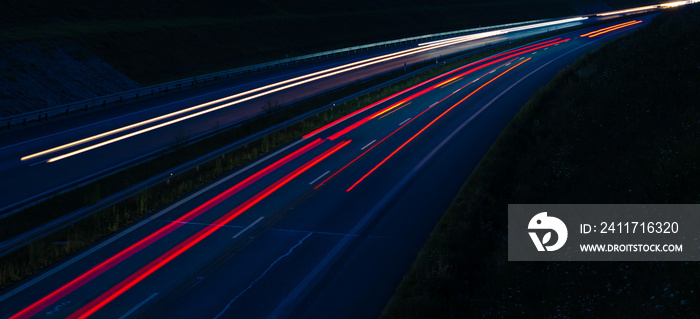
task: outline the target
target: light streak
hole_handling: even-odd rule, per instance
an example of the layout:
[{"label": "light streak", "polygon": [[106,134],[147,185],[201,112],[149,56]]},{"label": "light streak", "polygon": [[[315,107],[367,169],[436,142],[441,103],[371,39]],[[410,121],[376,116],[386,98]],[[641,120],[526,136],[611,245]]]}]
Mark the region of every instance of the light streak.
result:
[{"label": "light streak", "polygon": [[405,103],[405,100],[403,100],[399,102],[392,105],[391,106],[384,109],[377,113],[373,114],[371,118],[376,118],[381,116],[393,109]]},{"label": "light streak", "polygon": [[225,200],[249,185],[296,158],[314,148],[323,142],[323,139],[318,139],[275,162],[240,182],[194,209],[176,220],[159,229],[153,233],[101,263],[39,300],[17,313],[10,319],[29,318],[83,285],[144,248],[168,234]]},{"label": "light streak", "polygon": [[87,318],[122,294],[189,249],[206,238],[238,216],[252,207],[301,174],[347,145],[352,141],[348,140],[334,146],[303,165],[299,167],[232,210],[214,222],[168,251],[98,297],[69,316],[68,318]]},{"label": "light streak", "polygon": [[606,16],[620,14],[636,12],[638,11],[651,10],[659,8],[665,9],[684,5],[696,2],[698,1],[674,1],[676,2],[662,3],[657,5],[653,5],[633,8],[620,10],[609,12],[597,14],[597,16]]},{"label": "light streak", "polygon": [[677,2],[673,2],[660,4],[660,6],[667,8],[675,7],[685,5],[691,3],[696,2],[698,1],[675,1]]},{"label": "light streak", "polygon": [[306,135],[302,138],[308,138],[320,133],[330,128],[370,109],[385,102],[395,98],[431,82],[475,65],[495,58],[501,56],[538,46],[541,46],[549,43],[554,44],[561,42],[555,42],[562,38],[558,38],[546,41],[511,50],[476,61],[451,71],[435,77],[415,85],[371,104],[363,108],[319,128]]},{"label": "light streak", "polygon": [[[372,115],[368,116],[328,137],[329,140],[335,140],[369,121],[374,118],[397,106],[399,104],[415,98],[424,94],[436,88],[438,86],[434,85],[415,93],[399,102],[388,107]],[[480,65],[458,75],[458,77],[462,77],[488,66],[504,61],[516,56],[526,53],[538,50],[545,47],[569,41],[570,39],[561,40],[558,38],[556,42],[550,42],[546,44],[541,43],[534,47],[530,46],[507,52],[505,53],[517,52],[502,58]],[[478,62],[483,62],[504,55],[500,54],[467,65],[434,78],[422,83],[426,83],[464,69],[464,68],[472,66]]]},{"label": "light streak", "polygon": [[653,5],[651,6],[647,6],[634,8],[621,10],[597,14],[597,16],[607,16],[612,15],[621,14],[639,11],[655,9],[657,8],[657,5]]},{"label": "light streak", "polygon": [[370,175],[403,148],[432,125],[446,114],[484,87],[510,71],[531,59],[531,57],[518,63],[482,85],[473,91],[468,95],[443,112],[411,137],[386,157],[369,171],[347,189],[346,192],[350,192],[354,188],[367,177]]},{"label": "light streak", "polygon": [[580,35],[580,37],[586,37],[592,34],[593,34],[611,29],[621,25],[628,25],[633,23],[637,20],[633,20],[622,23],[610,26],[600,29],[596,30]]},{"label": "light streak", "polygon": [[630,26],[638,24],[644,22],[642,21],[636,21],[634,22],[626,25],[618,26],[616,27],[611,29],[599,32],[589,35],[589,38],[591,38],[614,31],[620,29]]},{"label": "light streak", "polygon": [[458,76],[454,76],[456,77],[451,78],[436,85],[436,87],[440,87],[456,80],[460,79],[460,77]]},{"label": "light streak", "polygon": [[[344,170],[352,164],[364,156],[373,149],[403,128],[405,127],[419,117],[426,113],[430,109],[435,106],[441,103],[447,99],[451,97],[472,83],[470,82],[434,103],[432,104],[420,113],[399,126],[398,128],[382,139],[378,142],[373,141],[361,149],[366,151],[364,152],[348,163],[340,169],[335,172],[330,176],[317,185],[314,189],[317,189]],[[501,65],[494,69],[495,70],[504,66],[511,63],[514,59],[502,65]],[[434,85],[433,89],[439,86],[440,85]],[[369,149],[365,150],[365,149],[371,145]]]},{"label": "light streak", "polygon": [[[102,138],[173,117],[245,96],[247,97],[227,103],[154,126],[134,132],[66,154],[52,158],[46,162],[53,162],[91,150],[163,127],[247,101],[293,87],[342,73],[399,58],[463,42],[471,41],[472,39],[467,38],[446,44],[438,43],[414,48],[388,54],[343,65],[282,81],[226,97],[167,114],[85,138],[59,146],[22,157],[22,161],[45,155],[76,146]],[[265,91],[254,95],[247,96],[260,91]]]},{"label": "light streak", "polygon": [[[588,17],[576,17],[572,18],[541,23],[523,26],[517,27],[508,28],[494,31],[484,32],[489,34],[489,36],[505,34],[512,32],[525,30],[567,23],[588,19]],[[459,37],[441,40],[439,40],[418,44],[421,45],[428,45],[444,43],[450,43],[459,39],[462,38],[473,40],[471,37],[481,34],[480,32],[479,34],[467,35]]]},{"label": "light streak", "polygon": [[[354,69],[364,67],[368,65],[385,62],[394,58],[386,58],[388,59],[379,60],[330,73],[277,88],[261,93],[205,110],[166,122],[124,135],[102,142],[59,156],[49,159],[47,162],[51,163],[60,160],[89,151],[113,143],[138,135],[163,127],[205,114],[253,99],[265,95],[299,85],[348,71]],[[408,53],[396,57],[400,57],[409,55],[414,53]]]},{"label": "light streak", "polygon": [[[48,154],[108,136],[171,117],[189,112],[219,103],[227,101],[268,89],[280,86],[285,84],[294,82],[342,69],[377,60],[392,57],[404,53],[417,51],[421,48],[414,48],[359,61],[327,69],[304,75],[264,86],[222,98],[178,111],[170,113],[150,119],[116,129],[79,140],[56,147],[29,155],[21,158],[22,161]],[[273,91],[263,94],[255,95],[258,97],[273,93],[278,91]],[[235,104],[226,104],[230,106]]]},{"label": "light streak", "polygon": [[337,171],[317,185],[314,189],[317,189],[323,185],[328,181],[358,160],[377,146],[383,142],[391,136],[406,126],[414,120],[422,115],[428,111],[432,106],[427,108],[419,114],[411,119],[406,123],[405,123],[388,135],[378,142],[373,144],[370,148],[366,150],[361,154]]},{"label": "light streak", "polygon": [[507,33],[506,31],[502,30],[498,30],[494,31],[490,31],[476,34],[472,34],[468,35],[445,39],[428,42],[424,43],[420,43],[419,46],[423,46],[439,44],[455,44],[460,43],[466,41],[472,41],[474,40],[492,36],[499,35]]},{"label": "light streak", "polygon": [[639,23],[643,22],[641,21],[634,20],[618,24],[601,29],[589,32],[581,35],[580,37],[592,37],[605,33],[625,27]]},{"label": "light streak", "polygon": [[379,119],[381,119],[390,115],[399,110],[405,108],[403,107],[407,106],[411,104],[411,102],[409,102],[402,105],[379,117]]}]

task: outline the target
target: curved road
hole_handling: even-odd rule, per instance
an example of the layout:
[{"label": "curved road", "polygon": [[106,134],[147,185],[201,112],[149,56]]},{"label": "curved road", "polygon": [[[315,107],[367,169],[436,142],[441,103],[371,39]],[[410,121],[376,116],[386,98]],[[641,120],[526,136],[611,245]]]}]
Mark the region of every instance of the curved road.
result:
[{"label": "curved road", "polygon": [[[505,52],[449,72],[372,105],[315,132],[197,192],[68,261],[32,279],[5,290],[0,299],[0,318],[50,317],[151,318],[272,318],[283,317],[340,318],[376,317],[381,310],[435,224],[459,188],[505,125],[537,89],[586,51],[645,24],[653,17],[646,16],[615,29],[624,21],[573,32]],[[591,37],[581,35],[606,28],[610,31]]]}]

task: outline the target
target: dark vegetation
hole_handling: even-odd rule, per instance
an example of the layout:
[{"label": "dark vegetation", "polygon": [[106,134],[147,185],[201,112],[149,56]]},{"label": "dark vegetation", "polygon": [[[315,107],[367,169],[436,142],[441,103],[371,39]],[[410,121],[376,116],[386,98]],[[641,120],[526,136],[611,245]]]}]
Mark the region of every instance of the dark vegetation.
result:
[{"label": "dark vegetation", "polygon": [[700,268],[697,262],[507,262],[507,203],[700,203],[700,39],[700,8],[696,6],[665,12],[646,27],[606,45],[584,56],[536,94],[505,129],[467,181],[431,235],[383,313],[384,318],[525,317],[550,318],[700,318]]},{"label": "dark vegetation", "polygon": [[490,25],[610,10],[655,3],[650,0],[570,0],[484,1],[444,0],[435,2],[396,0],[375,1],[371,0],[336,1],[314,0],[288,1],[226,1],[222,0],[178,1],[135,0],[113,1],[68,0],[64,1],[31,0],[4,0],[0,14],[0,43],[38,40],[47,43],[61,39],[75,41],[83,45],[115,68],[141,84],[152,84],[251,64],[344,47],[411,36]]},{"label": "dark vegetation", "polygon": [[[183,174],[174,177],[166,182],[143,191],[123,202],[95,214],[66,228],[23,247],[16,251],[0,258],[0,288],[19,280],[80,250],[167,205],[189,193],[303,135],[368,104],[451,69],[510,48],[524,44],[535,39],[517,41],[507,46],[485,50],[423,72],[392,85],[339,105],[246,145]],[[0,225],[0,241],[11,238],[71,212],[96,203],[106,197],[152,176],[157,172],[163,172],[257,132],[354,93],[404,74],[403,70],[394,72],[273,111],[255,120],[219,133],[202,141],[189,145],[176,145],[157,158],[111,175],[87,185],[56,196],[3,219]],[[410,67],[408,71],[425,66],[420,64]]]}]

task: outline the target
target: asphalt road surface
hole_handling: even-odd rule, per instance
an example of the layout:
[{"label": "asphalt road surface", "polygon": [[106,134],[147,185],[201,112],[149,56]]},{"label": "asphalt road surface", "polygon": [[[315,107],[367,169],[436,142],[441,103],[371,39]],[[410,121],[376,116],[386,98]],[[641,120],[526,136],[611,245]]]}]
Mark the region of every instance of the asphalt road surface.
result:
[{"label": "asphalt road surface", "polygon": [[[378,315],[444,210],[496,137],[534,92],[585,52],[649,22],[649,16],[602,25],[546,39],[481,60],[418,85],[312,133],[180,201],[64,263],[3,291],[0,297],[0,318],[48,317],[151,318],[269,318],[284,317],[325,318],[370,318]],[[586,33],[629,21],[642,21],[592,37],[581,37]],[[107,150],[97,150],[81,154],[81,160],[64,165],[78,166],[90,157],[101,158]],[[158,136],[148,136],[128,142],[130,149],[158,141]],[[62,161],[34,166],[47,170]],[[135,156],[127,150],[116,158]]]}]

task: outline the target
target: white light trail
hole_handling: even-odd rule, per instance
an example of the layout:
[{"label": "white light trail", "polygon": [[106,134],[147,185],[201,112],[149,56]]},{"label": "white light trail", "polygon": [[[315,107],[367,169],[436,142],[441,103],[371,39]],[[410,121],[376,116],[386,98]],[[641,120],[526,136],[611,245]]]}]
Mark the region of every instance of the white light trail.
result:
[{"label": "white light trail", "polygon": [[[419,46],[426,45],[431,45],[445,43],[458,40],[458,39],[465,38],[467,41],[490,36],[504,34],[512,32],[525,30],[567,23],[588,19],[588,17],[576,17],[572,18],[546,22],[523,26],[504,29],[499,30],[480,33],[453,38],[433,41],[419,44]],[[473,37],[475,38],[468,38]]]},{"label": "white light trail", "polygon": [[[456,42],[439,43],[401,51],[347,64],[276,83],[213,101],[137,123],[93,136],[40,152],[21,158],[26,160],[58,151],[121,132],[181,114],[203,108],[214,104],[231,100],[238,97],[246,96],[246,97],[223,104],[152,126],[83,148],[66,154],[51,158],[46,162],[53,162],[91,150],[141,134],[189,119],[247,101],[276,92],[324,78],[375,64],[386,62],[395,59],[443,47],[452,45]],[[473,40],[472,37],[456,41],[465,42]],[[245,96],[254,93],[259,92],[266,89],[270,89],[254,95]]]}]

